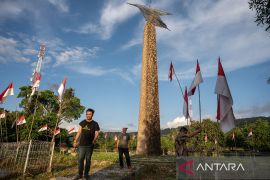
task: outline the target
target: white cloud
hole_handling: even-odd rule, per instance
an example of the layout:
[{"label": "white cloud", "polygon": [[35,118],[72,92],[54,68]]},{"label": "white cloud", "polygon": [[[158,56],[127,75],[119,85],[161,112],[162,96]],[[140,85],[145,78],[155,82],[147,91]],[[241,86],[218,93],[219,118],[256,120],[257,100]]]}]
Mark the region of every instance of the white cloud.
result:
[{"label": "white cloud", "polygon": [[[104,40],[109,39],[116,28],[116,26],[124,22],[131,17],[137,13],[139,13],[137,9],[127,4],[128,0],[116,0],[112,1],[106,1],[100,13],[100,19],[99,19],[97,24],[92,23],[94,22],[89,22],[85,24],[84,24],[77,30],[70,30],[70,29],[67,31],[72,31],[83,34],[97,34],[101,37],[100,38]],[[143,2],[140,0],[136,0],[133,2],[139,3]]]},{"label": "white cloud", "polygon": [[8,38],[0,36],[0,63],[6,63],[12,61],[19,62],[23,62],[25,63],[30,61],[31,60],[26,57],[24,57],[24,53],[22,49],[21,51],[19,48],[19,43],[15,40],[12,38]]},{"label": "white cloud", "polygon": [[76,65],[74,66],[68,67],[72,70],[78,73],[83,74],[94,76],[102,76],[110,74],[116,75],[130,83],[130,84],[135,85],[134,78],[131,77],[133,77],[130,73],[126,72],[123,72],[122,70],[115,68],[110,69],[106,69],[102,67],[96,66],[90,66],[80,65]]},{"label": "white cloud", "polygon": [[56,8],[62,12],[63,12],[67,13],[69,10],[69,6],[67,4],[66,0],[48,0],[49,2],[50,3],[56,7]]},{"label": "white cloud", "polygon": [[252,106],[247,108],[243,108],[235,111],[235,114],[236,118],[245,118],[249,117],[264,116],[270,116],[270,103],[268,103],[264,104],[255,106]]},{"label": "white cloud", "polygon": [[76,72],[82,74],[90,75],[95,76],[102,76],[106,74],[116,72],[116,69],[105,69],[101,67],[87,66],[73,66],[69,68]]},{"label": "white cloud", "polygon": [[188,124],[186,123],[190,124],[190,122],[188,119],[188,123],[184,116],[180,117],[178,117],[171,121],[168,121],[167,123],[167,127],[170,128],[176,128],[180,126],[184,126]]},{"label": "white cloud", "polygon": [[54,56],[56,60],[56,62],[54,66],[58,66],[64,64],[64,65],[78,63],[86,62],[89,58],[91,58],[95,57],[97,53],[100,49],[99,47],[87,48],[79,47],[75,47],[73,48],[69,48],[65,49],[62,51],[54,53]]}]

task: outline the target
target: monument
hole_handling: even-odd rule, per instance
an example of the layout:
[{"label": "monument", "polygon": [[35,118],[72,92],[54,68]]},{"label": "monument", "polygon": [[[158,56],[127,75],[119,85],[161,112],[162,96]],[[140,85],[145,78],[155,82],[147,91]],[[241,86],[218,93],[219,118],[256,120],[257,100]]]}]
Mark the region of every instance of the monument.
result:
[{"label": "monument", "polygon": [[139,112],[137,144],[136,154],[145,155],[161,155],[160,129],[160,121],[159,104],[158,81],[157,53],[156,44],[156,31],[155,26],[156,26],[168,29],[165,23],[161,20],[160,16],[165,15],[171,15],[169,13],[156,9],[137,4],[129,4],[139,8],[146,20],[146,23],[144,29],[144,34],[143,47],[142,60],[141,83],[140,106]]}]

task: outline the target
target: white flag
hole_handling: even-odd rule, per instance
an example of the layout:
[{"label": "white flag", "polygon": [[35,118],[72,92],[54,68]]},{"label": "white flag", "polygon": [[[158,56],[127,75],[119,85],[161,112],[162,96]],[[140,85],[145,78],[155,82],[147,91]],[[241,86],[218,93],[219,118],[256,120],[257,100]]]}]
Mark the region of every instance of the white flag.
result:
[{"label": "white flag", "polygon": [[59,128],[55,130],[54,129],[54,134],[55,136],[59,134],[60,132],[60,128]]},{"label": "white flag", "polygon": [[226,78],[222,65],[219,57],[218,68],[218,76],[215,89],[215,93],[216,93],[218,97],[217,112],[217,119],[219,122],[223,131],[223,132],[227,132],[233,128],[235,127],[235,119],[232,107],[233,103],[233,101],[228,84]]},{"label": "white flag", "polygon": [[32,91],[31,96],[33,96],[36,90],[39,88],[40,84],[40,78],[41,80],[40,75],[39,73],[34,73],[36,74],[35,77],[36,75],[35,80],[32,85]]},{"label": "white flag", "polygon": [[6,117],[6,116],[5,112],[4,112],[0,114],[0,119],[2,119]]},{"label": "white flag", "polygon": [[16,123],[17,127],[19,125],[21,125],[26,123],[25,117],[23,116],[22,116],[17,120],[16,119]]},{"label": "white flag", "polygon": [[201,73],[199,63],[197,59],[197,61],[196,72],[194,80],[193,80],[188,92],[188,96],[190,96],[194,95],[196,88],[199,84],[203,82],[203,79]]},{"label": "white flag", "polygon": [[47,130],[48,128],[47,124],[43,126],[37,131],[39,132]]},{"label": "white flag", "polygon": [[3,103],[5,100],[7,96],[14,95],[13,83],[10,83],[8,87],[0,94],[0,103]]},{"label": "white flag", "polygon": [[67,78],[65,77],[60,86],[58,90],[59,98],[60,103],[62,101],[62,97],[65,89],[66,83]]}]

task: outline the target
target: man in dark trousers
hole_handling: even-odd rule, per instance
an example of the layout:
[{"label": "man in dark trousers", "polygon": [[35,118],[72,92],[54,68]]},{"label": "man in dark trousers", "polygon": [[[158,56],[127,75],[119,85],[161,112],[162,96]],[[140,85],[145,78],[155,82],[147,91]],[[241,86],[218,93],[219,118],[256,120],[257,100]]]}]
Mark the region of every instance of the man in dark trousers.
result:
[{"label": "man in dark trousers", "polygon": [[129,144],[130,136],[126,133],[128,128],[124,128],[123,127],[122,132],[119,138],[118,139],[117,144],[119,156],[120,168],[123,168],[124,167],[123,160],[123,154],[125,155],[126,161],[128,168],[129,169],[131,169],[131,164],[130,159],[128,146]]},{"label": "man in dark trousers", "polygon": [[184,126],[180,128],[176,138],[175,139],[175,144],[176,156],[188,156],[188,150],[186,146],[186,142],[191,138],[201,132],[201,128],[199,128],[193,132],[192,133],[188,133],[188,129]]},{"label": "man in dark trousers", "polygon": [[[83,174],[86,180],[90,179],[89,173],[91,164],[91,158],[96,140],[98,137],[100,128],[97,122],[93,120],[92,119],[93,116],[95,111],[94,110],[90,108],[86,110],[86,119],[80,122],[79,124],[80,126],[78,131],[74,139],[73,146],[77,148],[77,142],[79,138],[79,147],[78,168],[78,175],[73,179],[79,179],[83,178]],[[84,165],[84,159],[86,163]]]}]

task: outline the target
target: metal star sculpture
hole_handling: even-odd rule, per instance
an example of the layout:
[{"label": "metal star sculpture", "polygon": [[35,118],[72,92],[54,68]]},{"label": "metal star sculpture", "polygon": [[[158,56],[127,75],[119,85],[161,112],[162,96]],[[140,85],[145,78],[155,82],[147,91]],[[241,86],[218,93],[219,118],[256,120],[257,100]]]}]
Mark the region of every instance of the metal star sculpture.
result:
[{"label": "metal star sculpture", "polygon": [[169,30],[166,24],[161,20],[160,16],[169,15],[171,15],[172,14],[161,10],[148,7],[143,5],[137,4],[128,3],[128,4],[136,7],[139,8],[139,9],[142,13],[144,17],[147,22],[151,22],[153,25],[164,28]]}]

